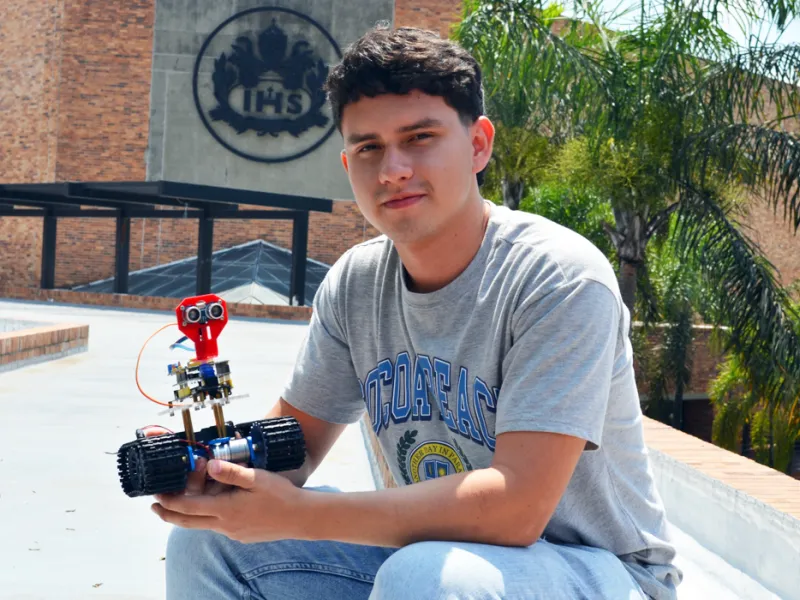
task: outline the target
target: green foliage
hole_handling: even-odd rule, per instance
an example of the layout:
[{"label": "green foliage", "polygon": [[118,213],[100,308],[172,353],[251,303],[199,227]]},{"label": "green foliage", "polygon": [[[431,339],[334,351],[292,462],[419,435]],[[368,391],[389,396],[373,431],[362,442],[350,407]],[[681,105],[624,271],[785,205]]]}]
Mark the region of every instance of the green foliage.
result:
[{"label": "green foliage", "polygon": [[[661,346],[655,390],[663,396],[687,383],[692,324],[698,317],[726,329],[725,349],[736,354],[763,403],[767,402],[774,417],[793,402],[786,392],[790,380],[800,381],[800,333],[793,326],[794,313],[769,264],[740,223],[743,197],[762,198],[800,228],[800,140],[781,125],[800,114],[800,47],[769,45],[753,37],[746,48],[738,48],[720,26],[720,7],[728,7],[727,0],[644,3],[639,26],[629,31],[614,31],[608,26],[613,15],[600,13],[601,4],[578,3],[576,19],[556,29],[560,6],[539,0],[467,0],[462,23],[454,30],[454,37],[474,54],[483,67],[488,113],[503,131],[493,175],[494,197],[507,196],[508,182],[525,182],[524,207],[581,230],[594,242],[604,228],[623,269],[626,299],[633,313],[647,323],[671,322]],[[800,0],[736,0],[745,20],[768,14],[783,24],[800,12]],[[580,210],[591,198],[606,202],[605,225]],[[721,422],[730,425],[740,418],[738,409],[720,403]],[[632,265],[639,280],[632,285]]]},{"label": "green foliage", "polygon": [[580,191],[560,183],[547,183],[539,186],[523,199],[520,205],[520,210],[540,215],[575,231],[585,237],[598,247],[606,256],[613,260],[615,251],[603,228],[603,222],[613,222],[613,215],[607,202],[601,197],[585,189]]},{"label": "green foliage", "polygon": [[[794,444],[800,437],[800,388],[791,377],[771,369],[773,361],[770,357],[762,353],[758,355],[760,364],[755,364],[752,358],[746,358],[735,352],[728,354],[709,390],[709,394],[715,408],[715,415],[712,433],[714,443],[732,451],[740,451],[742,430],[747,422],[751,426],[751,445],[755,460],[765,465],[770,465],[770,448],[772,448],[772,466],[785,473],[792,459]],[[793,323],[795,330],[800,330],[800,319]]]},{"label": "green foliage", "polygon": [[487,169],[485,182],[482,191],[486,197],[502,201],[502,181],[511,179],[524,182],[523,197],[533,187],[545,178],[553,155],[557,150],[548,138],[522,127],[509,127],[497,122],[493,154]]}]

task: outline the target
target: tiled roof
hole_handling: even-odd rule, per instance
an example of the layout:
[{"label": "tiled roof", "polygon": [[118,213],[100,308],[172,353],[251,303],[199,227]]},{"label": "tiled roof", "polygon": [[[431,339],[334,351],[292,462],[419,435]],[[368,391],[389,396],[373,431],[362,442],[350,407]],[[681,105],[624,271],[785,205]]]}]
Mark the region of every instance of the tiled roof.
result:
[{"label": "tiled roof", "polygon": [[[262,303],[267,298],[271,304],[288,303],[291,268],[291,253],[287,250],[260,240],[256,241],[215,252],[212,259],[212,292],[225,298],[225,293],[235,290],[236,302]],[[133,295],[182,298],[195,295],[196,285],[196,257],[186,259],[133,272],[129,276],[129,293]],[[308,260],[306,274],[305,305],[310,306],[319,285],[329,269],[326,264]],[[75,287],[74,291],[113,293],[113,278]],[[251,284],[257,284],[247,293],[242,293],[243,287]]]}]

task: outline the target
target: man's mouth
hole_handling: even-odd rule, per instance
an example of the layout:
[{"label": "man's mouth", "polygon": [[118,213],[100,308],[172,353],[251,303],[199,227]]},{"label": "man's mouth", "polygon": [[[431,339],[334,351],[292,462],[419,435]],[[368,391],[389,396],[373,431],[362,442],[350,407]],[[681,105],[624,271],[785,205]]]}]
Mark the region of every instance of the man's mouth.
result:
[{"label": "man's mouth", "polygon": [[425,195],[424,193],[406,193],[402,194],[398,194],[393,196],[383,204],[384,207],[392,209],[397,209],[409,207],[417,203],[423,199]]}]

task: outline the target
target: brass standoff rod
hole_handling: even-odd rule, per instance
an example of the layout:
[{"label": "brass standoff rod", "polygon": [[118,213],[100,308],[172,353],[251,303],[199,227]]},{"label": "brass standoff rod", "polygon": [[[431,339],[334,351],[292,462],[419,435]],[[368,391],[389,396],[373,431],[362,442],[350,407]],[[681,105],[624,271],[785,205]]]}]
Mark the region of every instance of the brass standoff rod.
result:
[{"label": "brass standoff rod", "polygon": [[181,411],[182,415],[186,438],[189,442],[193,444],[196,440],[195,439],[191,417],[191,410],[187,408],[187,409]]},{"label": "brass standoff rod", "polygon": [[222,407],[220,403],[214,403],[213,407],[213,411],[215,419],[218,435],[218,437],[222,438],[227,436],[227,434]]}]

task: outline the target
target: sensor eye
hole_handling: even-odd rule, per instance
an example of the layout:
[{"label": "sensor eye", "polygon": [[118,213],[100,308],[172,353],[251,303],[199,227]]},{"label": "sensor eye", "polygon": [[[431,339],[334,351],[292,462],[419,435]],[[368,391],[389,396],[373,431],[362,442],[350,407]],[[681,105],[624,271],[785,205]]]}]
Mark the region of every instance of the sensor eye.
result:
[{"label": "sensor eye", "polygon": [[187,309],[185,313],[185,318],[188,323],[196,323],[200,321],[201,317],[201,311],[197,307],[193,306]]},{"label": "sensor eye", "polygon": [[211,319],[222,319],[224,311],[222,306],[219,302],[209,304],[207,311]]}]

